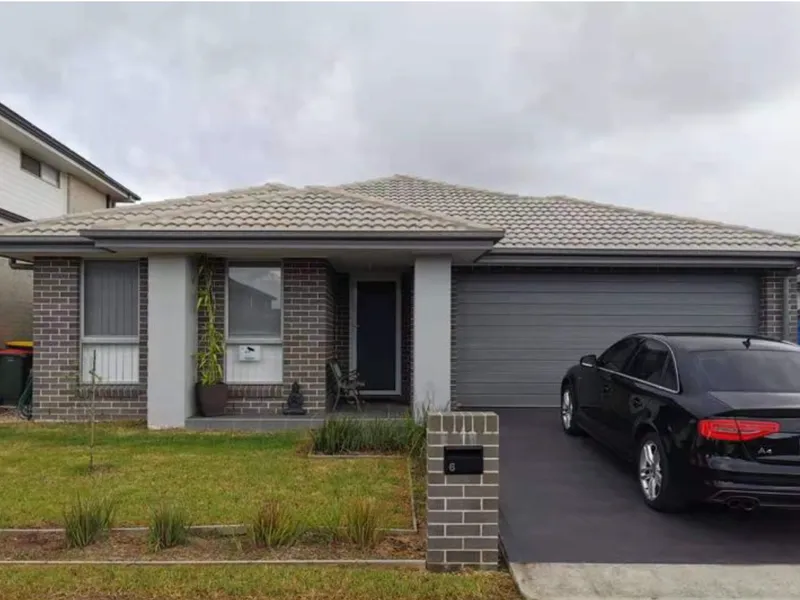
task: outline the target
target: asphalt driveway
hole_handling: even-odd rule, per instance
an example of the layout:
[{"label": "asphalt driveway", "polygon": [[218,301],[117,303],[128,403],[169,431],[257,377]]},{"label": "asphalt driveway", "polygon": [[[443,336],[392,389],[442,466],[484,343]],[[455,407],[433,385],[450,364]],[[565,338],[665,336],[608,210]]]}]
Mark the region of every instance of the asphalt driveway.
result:
[{"label": "asphalt driveway", "polygon": [[526,563],[537,562],[735,564],[800,564],[800,512],[757,512],[750,514],[732,513],[726,509],[704,508],[685,515],[663,515],[646,508],[640,499],[631,467],[622,464],[589,439],[568,437],[560,431],[558,409],[500,409],[501,501],[501,538],[511,562]]}]

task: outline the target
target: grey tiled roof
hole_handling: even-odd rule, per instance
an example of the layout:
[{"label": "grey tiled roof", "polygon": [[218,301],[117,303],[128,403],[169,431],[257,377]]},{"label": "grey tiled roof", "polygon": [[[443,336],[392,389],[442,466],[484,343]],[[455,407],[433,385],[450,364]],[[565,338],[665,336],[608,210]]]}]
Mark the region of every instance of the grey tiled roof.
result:
[{"label": "grey tiled roof", "polygon": [[[492,232],[490,227],[469,222],[459,218],[436,214],[423,208],[407,207],[387,200],[368,197],[338,189],[318,187],[292,188],[278,184],[267,185],[206,195],[75,214],[53,219],[30,222],[0,229],[0,236],[48,235],[53,236],[78,236],[81,231],[102,230],[201,231],[247,231],[414,232]],[[503,232],[494,232],[499,239]]]},{"label": "grey tiled roof", "polygon": [[291,188],[278,183],[160,202],[152,202],[0,227],[0,239],[5,236],[76,236],[86,230],[216,231],[403,232],[480,232],[499,240],[496,249],[512,251],[596,251],[787,252],[800,254],[800,237],[584,201],[565,197],[529,197],[495,192],[400,175],[332,187]]},{"label": "grey tiled roof", "polygon": [[402,175],[395,175],[390,177],[346,184],[342,188],[408,205],[479,221],[505,230],[505,237],[494,247],[509,250],[594,250],[669,251],[800,251],[800,237],[763,231],[742,227],[608,205],[565,197],[529,197],[494,192]]},{"label": "grey tiled roof", "polygon": [[479,231],[492,229],[486,226],[470,223],[459,218],[439,215],[421,208],[410,208],[385,200],[366,197],[334,188],[308,187],[275,193],[253,193],[249,197],[232,202],[185,211],[172,211],[168,214],[153,213],[124,224],[121,229],[204,231],[225,231],[230,230],[259,231],[404,232],[424,231],[429,232]]}]

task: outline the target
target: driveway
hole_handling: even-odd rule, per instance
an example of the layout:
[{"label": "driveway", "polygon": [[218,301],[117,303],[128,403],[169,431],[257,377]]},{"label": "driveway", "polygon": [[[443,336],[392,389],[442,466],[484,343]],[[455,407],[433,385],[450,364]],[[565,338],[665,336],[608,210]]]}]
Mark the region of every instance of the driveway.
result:
[{"label": "driveway", "polygon": [[732,513],[725,509],[703,508],[685,515],[663,515],[646,508],[640,499],[631,467],[621,464],[589,439],[568,437],[560,431],[558,409],[499,409],[501,432],[500,444],[501,466],[501,537],[510,561],[518,563],[715,564],[800,564],[800,513],[780,512]]}]

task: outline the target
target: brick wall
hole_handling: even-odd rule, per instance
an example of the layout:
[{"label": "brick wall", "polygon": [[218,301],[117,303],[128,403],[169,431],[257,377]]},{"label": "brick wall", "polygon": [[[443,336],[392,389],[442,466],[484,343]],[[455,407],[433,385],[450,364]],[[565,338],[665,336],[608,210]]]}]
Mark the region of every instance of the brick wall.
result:
[{"label": "brick wall", "polygon": [[333,289],[333,271],[327,261],[316,259],[288,259],[283,262],[284,295],[283,302],[283,335],[284,385],[289,386],[295,381],[299,382],[305,398],[307,408],[314,410],[324,409],[326,404],[327,361],[334,355],[334,331],[335,311]]},{"label": "brick wall", "polygon": [[413,304],[414,300],[413,273],[404,273],[401,280],[401,392],[404,400],[411,403],[412,399],[413,379],[413,327],[414,319]]},{"label": "brick wall", "polygon": [[[34,261],[33,280],[33,303],[34,375],[33,414],[35,420],[86,420],[89,414],[88,387],[79,384],[78,377],[80,366],[80,320],[81,260],[77,258],[38,258]],[[140,291],[140,329],[139,384],[113,384],[96,386],[95,416],[102,420],[142,419],[146,417],[147,340],[147,260],[142,258],[139,271]]]},{"label": "brick wall", "polygon": [[[428,569],[436,571],[450,571],[467,567],[493,571],[498,565],[499,529],[499,420],[496,414],[487,412],[429,413],[427,421],[427,550],[426,561]],[[484,472],[480,475],[445,475],[444,446],[463,446],[468,445],[484,446]]]},{"label": "brick wall", "polygon": [[[781,270],[764,272],[760,280],[759,333],[761,335],[777,339],[785,338],[791,341],[797,341],[797,294],[796,273],[792,271]],[[789,322],[784,330],[784,311],[785,289],[788,285],[789,306],[788,310]]]},{"label": "brick wall", "polygon": [[344,373],[349,371],[350,353],[350,276],[346,273],[336,273],[334,284],[335,304],[335,312],[334,351]]}]

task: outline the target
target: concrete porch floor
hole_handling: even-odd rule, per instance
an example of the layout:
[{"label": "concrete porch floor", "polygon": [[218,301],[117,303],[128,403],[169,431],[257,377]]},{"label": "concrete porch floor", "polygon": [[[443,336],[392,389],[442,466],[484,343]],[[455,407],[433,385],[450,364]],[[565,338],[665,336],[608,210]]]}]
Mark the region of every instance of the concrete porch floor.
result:
[{"label": "concrete porch floor", "polygon": [[302,416],[272,415],[255,415],[251,416],[237,415],[229,415],[218,417],[208,417],[194,416],[187,419],[185,425],[187,430],[200,431],[237,431],[266,432],[293,429],[309,429],[319,427],[328,419],[346,418],[365,419],[400,419],[405,417],[409,414],[410,406],[405,402],[366,399],[363,403],[363,410],[359,412],[353,405],[340,405],[335,412],[319,411],[311,411],[306,415]]}]

